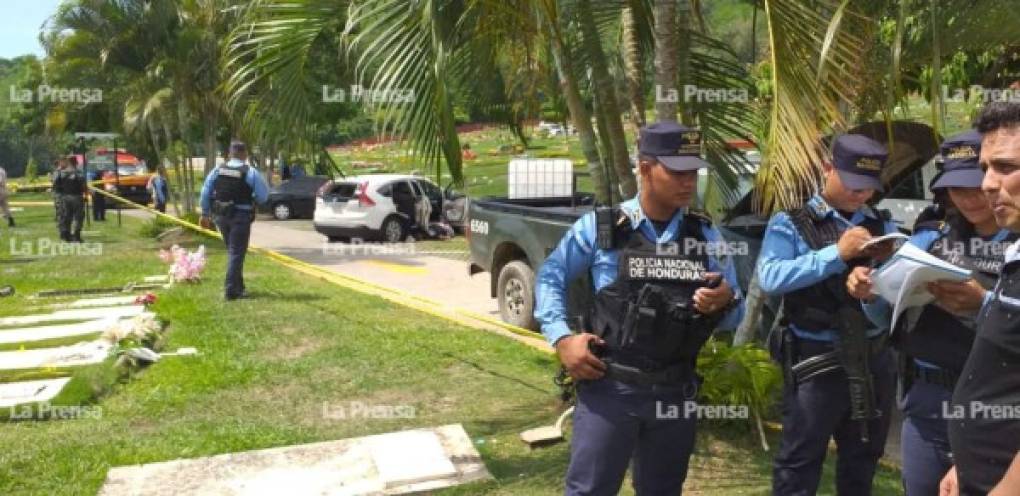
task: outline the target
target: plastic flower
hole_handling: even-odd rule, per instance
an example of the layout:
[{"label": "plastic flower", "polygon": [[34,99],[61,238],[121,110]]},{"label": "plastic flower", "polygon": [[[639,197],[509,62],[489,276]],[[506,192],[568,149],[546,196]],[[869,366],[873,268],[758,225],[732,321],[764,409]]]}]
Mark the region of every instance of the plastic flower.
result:
[{"label": "plastic flower", "polygon": [[190,282],[199,281],[206,264],[206,258],[204,245],[200,246],[195,252],[190,252],[174,244],[169,252],[161,250],[159,256],[166,262],[171,264],[169,271],[169,277],[172,282]]},{"label": "plastic flower", "polygon": [[156,302],[157,298],[155,294],[151,292],[147,292],[146,294],[138,296],[134,301],[135,304],[150,305]]}]

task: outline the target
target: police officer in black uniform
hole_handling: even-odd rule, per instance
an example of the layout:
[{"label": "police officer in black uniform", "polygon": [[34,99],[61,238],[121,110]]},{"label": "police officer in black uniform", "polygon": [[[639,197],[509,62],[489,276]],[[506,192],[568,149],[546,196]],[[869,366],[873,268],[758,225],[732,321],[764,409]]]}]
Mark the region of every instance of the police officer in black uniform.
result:
[{"label": "police officer in black uniform", "polygon": [[778,213],[769,220],[758,263],[759,282],[764,293],[783,296],[784,324],[772,339],[774,356],[780,360],[784,369],[783,432],[780,448],[774,460],[773,489],[776,495],[807,495],[816,493],[830,438],[836,439],[838,456],[836,477],[838,495],[869,495],[875,468],[884,448],[894,393],[894,362],[884,340],[885,330],[869,325],[859,302],[848,295],[845,288],[849,267],[888,256],[892,246],[865,249],[864,244],[872,237],[897,231],[887,213],[877,212],[865,203],[881,188],[880,174],[888,153],[880,143],[861,135],[841,135],[832,142],[831,161],[823,163],[824,185],[803,207]]},{"label": "police officer in black uniform", "polygon": [[58,229],[61,240],[68,242],[81,242],[81,232],[84,219],[84,195],[87,188],[85,178],[82,172],[78,170],[68,158],[60,158],[58,162],[58,169],[55,173],[52,185],[57,213]]},{"label": "police officer in black uniform", "polygon": [[259,172],[247,164],[247,149],[243,142],[233,141],[230,146],[228,162],[213,169],[206,178],[201,192],[202,226],[210,229],[212,222],[210,215],[214,216],[215,224],[225,242],[229,258],[225,281],[225,297],[228,301],[247,297],[243,276],[243,265],[249,242],[252,223],[255,219],[255,203],[264,204],[268,199],[268,186]]},{"label": "police officer in black uniform", "polygon": [[[942,481],[942,494],[980,495],[989,494],[1020,494],[1020,326],[1020,241],[1006,249],[1003,268],[991,295],[981,309],[977,319],[977,333],[956,385],[949,409],[949,439],[955,465]],[[1020,232],[1020,103],[995,102],[987,105],[976,120],[975,128],[983,135],[979,163],[985,171],[982,188],[991,205],[997,224],[1014,232]]]},{"label": "police officer in black uniform", "polygon": [[[640,189],[638,196],[613,208],[598,208],[575,222],[537,274],[535,316],[567,372],[578,382],[570,460],[565,491],[568,495],[617,495],[632,457],[634,487],[638,495],[677,495],[681,490],[693,446],[696,412],[691,411],[699,381],[694,369],[697,354],[714,328],[735,328],[742,316],[735,271],[724,255],[727,247],[707,216],[688,208],[697,187],[697,169],[708,166],[701,158],[701,132],[667,121],[641,128],[639,151]],[[566,305],[569,282],[582,275],[589,275],[595,292],[593,305],[586,309],[579,334],[571,333]]]},{"label": "police officer in black uniform", "polygon": [[[905,415],[901,431],[902,473],[907,496],[937,495],[939,482],[952,465],[945,406],[949,401],[974,339],[976,324],[974,318],[1001,270],[1005,248],[1019,236],[997,226],[991,207],[980,189],[983,175],[978,163],[982,135],[975,131],[968,131],[947,139],[941,148],[945,166],[932,185],[933,190],[943,190],[948,197],[947,219],[918,224],[910,242],[938,258],[972,271],[974,278],[968,282],[940,281],[929,288],[937,300],[925,306],[908,308],[898,319],[892,342],[900,352],[901,407]],[[848,278],[848,291],[856,297],[866,300],[873,299],[869,267],[857,267]],[[890,324],[890,304],[879,299],[864,307],[870,318],[878,325],[886,327]]]}]

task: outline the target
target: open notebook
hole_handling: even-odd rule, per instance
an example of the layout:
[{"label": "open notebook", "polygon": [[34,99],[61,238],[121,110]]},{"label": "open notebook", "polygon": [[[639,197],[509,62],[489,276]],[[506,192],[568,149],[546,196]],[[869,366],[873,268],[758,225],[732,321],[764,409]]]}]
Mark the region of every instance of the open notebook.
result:
[{"label": "open notebook", "polygon": [[893,312],[890,330],[895,329],[898,318],[905,309],[930,303],[935,297],[927,290],[926,283],[941,280],[965,281],[971,277],[971,271],[944,261],[909,243],[905,243],[882,267],[876,270],[872,276],[872,281],[876,293],[893,305]]}]

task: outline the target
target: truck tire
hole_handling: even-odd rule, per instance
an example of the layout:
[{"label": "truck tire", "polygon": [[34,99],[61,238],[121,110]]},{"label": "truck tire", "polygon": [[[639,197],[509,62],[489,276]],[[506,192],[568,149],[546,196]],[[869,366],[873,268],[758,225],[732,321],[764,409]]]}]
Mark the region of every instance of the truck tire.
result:
[{"label": "truck tire", "polygon": [[533,331],[539,331],[539,326],[534,317],[534,287],[535,275],[532,269],[525,261],[515,260],[504,265],[500,271],[497,284],[497,300],[501,318],[504,322]]}]

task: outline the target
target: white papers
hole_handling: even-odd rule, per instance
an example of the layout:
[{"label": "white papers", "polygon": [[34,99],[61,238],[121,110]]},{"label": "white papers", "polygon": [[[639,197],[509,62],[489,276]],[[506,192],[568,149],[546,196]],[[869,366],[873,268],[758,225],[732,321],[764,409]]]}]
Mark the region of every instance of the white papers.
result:
[{"label": "white papers", "polygon": [[930,303],[935,298],[927,290],[927,283],[942,280],[966,281],[972,276],[970,271],[944,261],[911,244],[907,243],[902,246],[887,263],[872,275],[872,280],[876,293],[893,305],[893,313],[890,330],[895,329],[898,318],[905,309]]},{"label": "white papers", "polygon": [[862,245],[862,248],[867,248],[874,245],[881,243],[885,241],[890,240],[896,241],[908,239],[908,236],[902,233],[898,232],[894,232],[881,236],[872,238],[867,242]]}]

